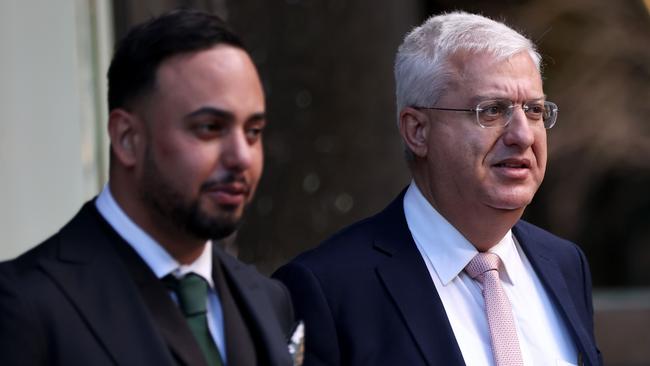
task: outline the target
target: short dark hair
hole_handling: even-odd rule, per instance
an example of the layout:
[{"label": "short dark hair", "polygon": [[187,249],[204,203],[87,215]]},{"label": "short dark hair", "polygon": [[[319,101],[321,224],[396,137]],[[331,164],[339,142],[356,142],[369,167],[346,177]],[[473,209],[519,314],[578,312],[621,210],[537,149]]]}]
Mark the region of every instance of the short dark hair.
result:
[{"label": "short dark hair", "polygon": [[129,104],[136,98],[153,89],[158,66],[169,57],[179,54],[206,49],[222,43],[246,50],[241,40],[228,26],[222,19],[215,15],[192,9],[175,9],[133,27],[117,45],[114,56],[108,71],[108,105],[109,111],[118,108],[130,108]]}]

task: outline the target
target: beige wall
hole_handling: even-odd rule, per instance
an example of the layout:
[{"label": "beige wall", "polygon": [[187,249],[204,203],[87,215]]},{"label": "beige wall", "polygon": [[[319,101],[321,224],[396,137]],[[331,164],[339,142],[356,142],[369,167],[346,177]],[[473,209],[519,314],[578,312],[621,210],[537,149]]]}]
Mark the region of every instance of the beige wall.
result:
[{"label": "beige wall", "polygon": [[109,1],[79,0],[52,1],[46,0],[2,0],[0,4],[0,134],[0,259],[14,257],[52,234],[74,214],[83,201],[94,195],[104,180],[106,141],[103,127],[106,114],[104,104],[104,75],[111,42]]}]

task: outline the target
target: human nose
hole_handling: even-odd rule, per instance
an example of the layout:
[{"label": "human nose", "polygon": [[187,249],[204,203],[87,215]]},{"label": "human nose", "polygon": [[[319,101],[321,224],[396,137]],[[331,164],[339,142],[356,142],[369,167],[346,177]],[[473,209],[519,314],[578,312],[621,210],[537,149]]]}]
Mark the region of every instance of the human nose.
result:
[{"label": "human nose", "polygon": [[238,171],[243,171],[250,167],[253,157],[253,148],[249,142],[244,131],[241,129],[236,129],[230,133],[228,138],[225,142],[222,152],[222,162],[227,169]]},{"label": "human nose", "polygon": [[532,145],[534,141],[534,133],[533,129],[534,127],[529,121],[521,105],[515,105],[511,112],[510,120],[504,130],[503,137],[504,143],[507,145],[517,145],[523,148],[526,148]]}]

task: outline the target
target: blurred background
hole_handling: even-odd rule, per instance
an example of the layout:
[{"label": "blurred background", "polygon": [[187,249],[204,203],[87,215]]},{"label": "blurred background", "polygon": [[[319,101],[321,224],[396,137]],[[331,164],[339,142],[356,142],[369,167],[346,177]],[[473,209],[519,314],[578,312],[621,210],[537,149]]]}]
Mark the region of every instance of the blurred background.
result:
[{"label": "blurred background", "polygon": [[559,122],[549,133],[549,163],[544,183],[524,218],[580,245],[590,260],[595,287],[596,333],[607,365],[650,365],[650,0],[511,0],[495,2],[460,0],[202,0],[61,0],[1,0],[0,5],[0,234],[0,259],[12,258],[52,234],[105,184],[107,156],[105,78],[114,43],[131,25],[180,5],[214,12],[227,19],[247,44],[260,70],[266,90],[270,123],[265,136],[265,170],[258,194],[239,233],[223,242],[230,250],[267,273],[350,223],[379,211],[410,182],[396,126],[392,67],[395,52],[405,33],[435,13],[459,9],[475,12],[506,22],[536,42],[544,58],[545,93],[560,106]]}]

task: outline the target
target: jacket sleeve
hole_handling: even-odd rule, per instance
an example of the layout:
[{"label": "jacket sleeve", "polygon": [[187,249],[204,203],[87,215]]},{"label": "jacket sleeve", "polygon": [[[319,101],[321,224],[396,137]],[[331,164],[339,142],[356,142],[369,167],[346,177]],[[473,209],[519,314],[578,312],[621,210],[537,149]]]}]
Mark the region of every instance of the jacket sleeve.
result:
[{"label": "jacket sleeve", "polygon": [[269,291],[269,295],[282,330],[285,337],[288,340],[295,325],[296,321],[293,307],[289,291],[284,284],[279,281],[270,279],[272,291]]},{"label": "jacket sleeve", "polygon": [[324,292],[318,279],[310,269],[298,262],[290,262],[276,271],[272,276],[283,282],[289,289],[298,320],[303,320],[305,324],[305,353],[304,366],[313,366],[340,365],[340,353],[333,315]]}]

